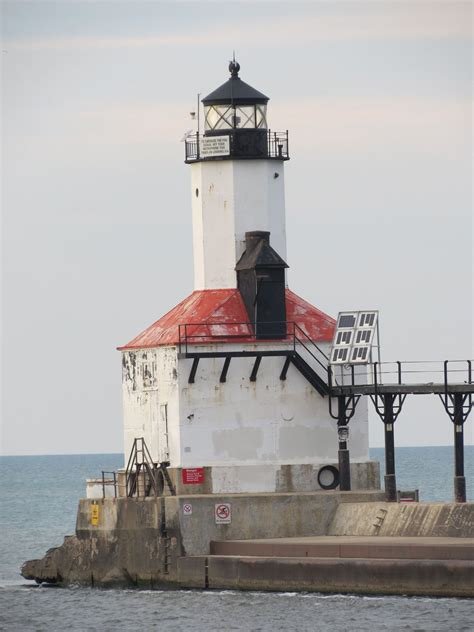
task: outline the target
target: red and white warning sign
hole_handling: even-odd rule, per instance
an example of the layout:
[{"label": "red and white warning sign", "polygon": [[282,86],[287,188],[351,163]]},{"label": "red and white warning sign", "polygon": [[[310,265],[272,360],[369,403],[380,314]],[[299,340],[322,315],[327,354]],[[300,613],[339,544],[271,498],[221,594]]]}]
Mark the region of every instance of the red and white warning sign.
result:
[{"label": "red and white warning sign", "polygon": [[182,473],[182,482],[187,485],[192,484],[200,484],[204,483],[204,468],[200,467],[201,468],[183,468]]},{"label": "red and white warning sign", "polygon": [[187,503],[183,504],[183,515],[192,515],[192,506],[190,503]]},{"label": "red and white warning sign", "polygon": [[220,504],[215,504],[215,524],[231,524],[231,505],[228,503],[222,503]]}]

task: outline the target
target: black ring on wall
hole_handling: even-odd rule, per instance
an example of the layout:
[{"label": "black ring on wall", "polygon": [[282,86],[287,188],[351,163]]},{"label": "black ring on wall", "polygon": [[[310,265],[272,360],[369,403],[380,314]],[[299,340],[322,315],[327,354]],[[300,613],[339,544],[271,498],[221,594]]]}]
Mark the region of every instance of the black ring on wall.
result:
[{"label": "black ring on wall", "polygon": [[[323,490],[331,490],[337,488],[339,484],[340,480],[339,471],[336,467],[331,465],[328,465],[321,468],[318,473],[318,483]],[[333,481],[329,484],[323,484],[321,481],[321,474],[326,472],[330,472],[333,476]]]}]

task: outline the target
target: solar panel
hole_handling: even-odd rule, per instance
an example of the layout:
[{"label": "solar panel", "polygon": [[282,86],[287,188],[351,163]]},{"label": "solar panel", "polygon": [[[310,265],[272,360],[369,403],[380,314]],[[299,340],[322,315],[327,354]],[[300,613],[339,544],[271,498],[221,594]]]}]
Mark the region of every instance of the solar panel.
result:
[{"label": "solar panel", "polygon": [[362,363],[364,364],[368,362],[369,358],[370,346],[366,345],[362,345],[358,346],[352,346],[352,352],[351,356],[350,363]]},{"label": "solar panel", "polygon": [[339,329],[348,328],[352,328],[356,325],[357,313],[340,313],[338,319],[337,328]]},{"label": "solar panel", "polygon": [[355,337],[354,344],[371,344],[374,331],[373,329],[366,329],[362,330],[359,330],[355,332]]},{"label": "solar panel", "polygon": [[363,312],[359,312],[358,323],[358,328],[364,327],[368,327],[372,328],[375,327],[377,315],[377,312],[373,311],[365,311]]},{"label": "solar panel", "polygon": [[340,331],[337,333],[336,340],[336,345],[349,345],[352,343],[353,331],[348,330],[350,331]]},{"label": "solar panel", "polygon": [[365,311],[342,312],[338,314],[337,324],[333,342],[333,346],[330,355],[330,364],[368,364],[371,360],[371,350],[377,324],[378,312],[373,310],[363,310]]},{"label": "solar panel", "polygon": [[349,348],[342,348],[334,347],[333,350],[332,354],[331,361],[332,364],[343,363],[347,363],[349,354]]}]

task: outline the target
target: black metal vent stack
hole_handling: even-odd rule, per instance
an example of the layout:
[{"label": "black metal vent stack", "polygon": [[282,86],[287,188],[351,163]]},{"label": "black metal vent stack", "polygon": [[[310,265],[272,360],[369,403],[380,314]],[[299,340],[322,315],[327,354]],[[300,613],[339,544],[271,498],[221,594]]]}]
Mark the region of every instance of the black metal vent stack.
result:
[{"label": "black metal vent stack", "polygon": [[238,287],[243,299],[250,321],[254,324],[256,337],[260,339],[286,338],[285,270],[289,266],[270,245],[270,233],[265,231],[246,232],[246,249],[236,266]]}]

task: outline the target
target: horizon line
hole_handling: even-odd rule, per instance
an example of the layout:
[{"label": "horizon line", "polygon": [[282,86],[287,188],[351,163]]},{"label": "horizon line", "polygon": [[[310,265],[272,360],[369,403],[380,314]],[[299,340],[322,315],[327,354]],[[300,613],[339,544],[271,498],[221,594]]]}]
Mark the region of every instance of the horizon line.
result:
[{"label": "horizon line", "polygon": [[[0,454],[0,458],[14,458],[18,457],[22,458],[33,457],[66,456],[109,456],[116,455],[125,456],[125,452],[91,452],[87,453],[81,452],[78,453],[74,452],[67,452],[65,453],[17,454]],[[426,448],[443,448],[447,447],[455,449],[453,444],[444,445],[409,445],[395,446],[395,450],[399,449]],[[369,446],[369,449],[385,449],[385,446],[381,445]],[[474,447],[474,443],[468,443],[464,445],[465,448]]]}]

